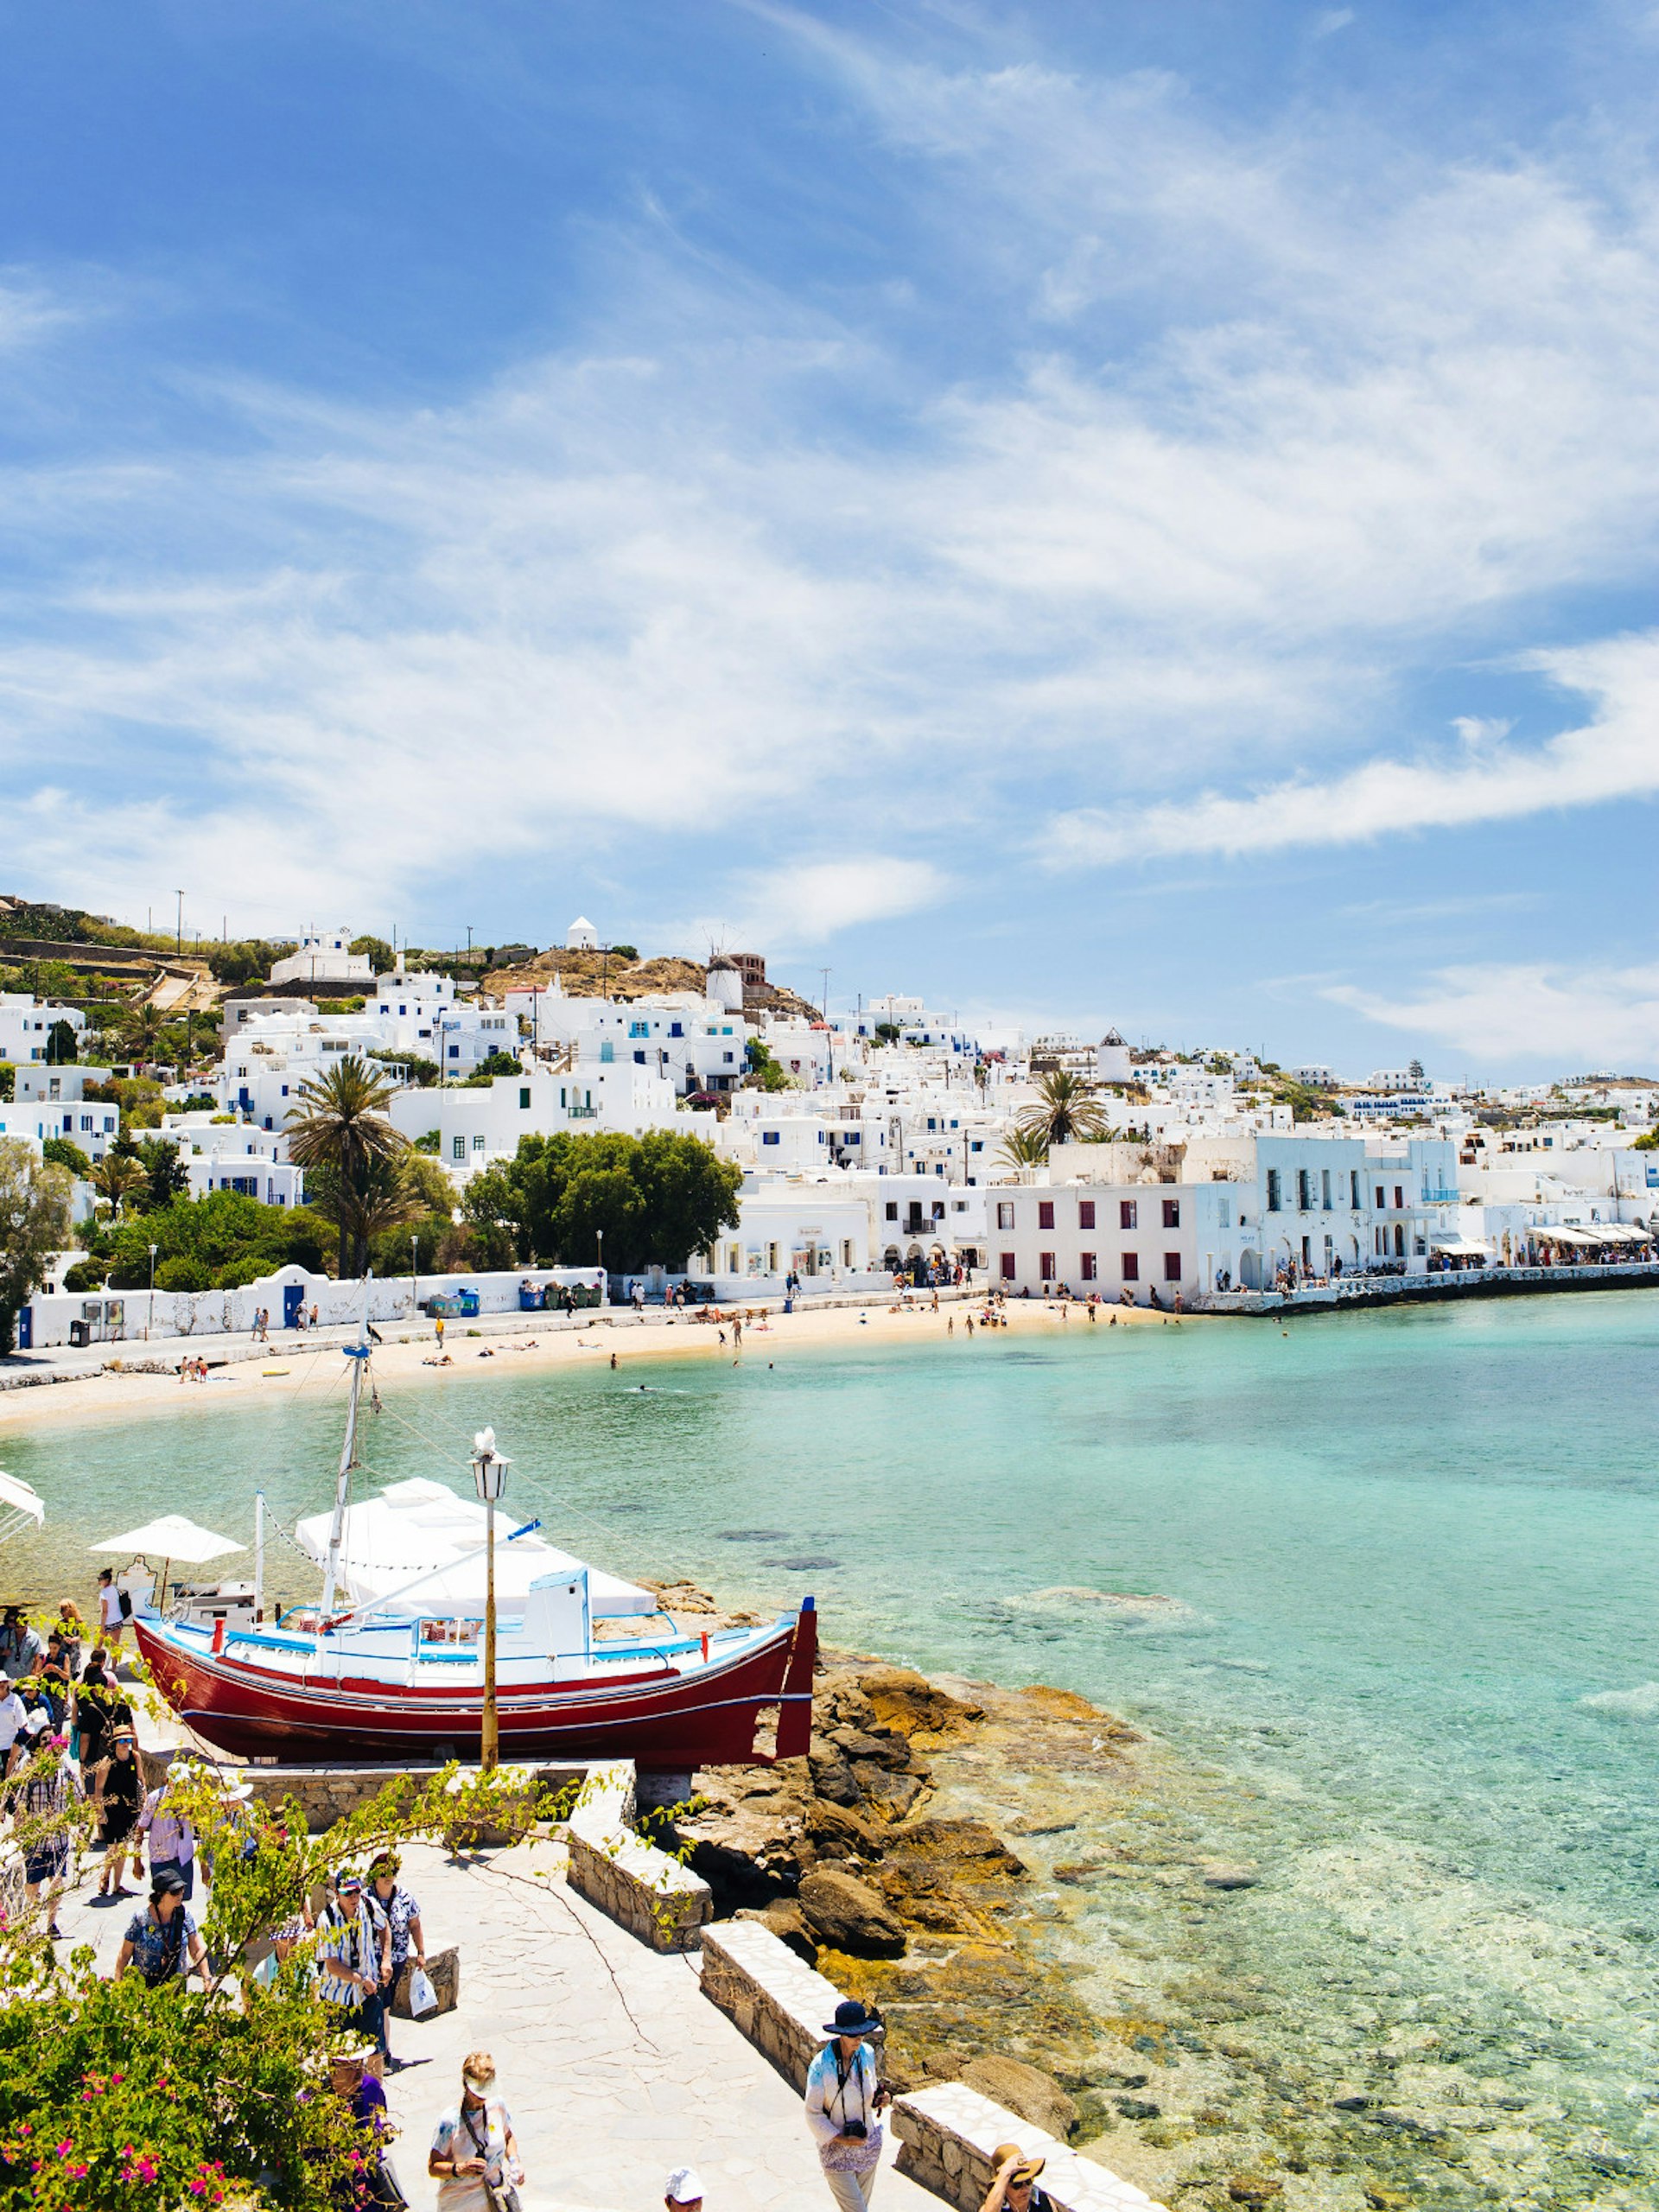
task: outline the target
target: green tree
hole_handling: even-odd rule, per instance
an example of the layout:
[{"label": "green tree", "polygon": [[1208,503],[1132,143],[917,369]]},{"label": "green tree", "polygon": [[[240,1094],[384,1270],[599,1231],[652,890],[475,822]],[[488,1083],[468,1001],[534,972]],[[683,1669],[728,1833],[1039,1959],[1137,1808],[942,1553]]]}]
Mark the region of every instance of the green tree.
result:
[{"label": "green tree", "polygon": [[133,1289],[146,1287],[149,1279],[149,1244],[156,1246],[156,1281],[161,1285],[162,1268],[171,1261],[190,1262],[190,1281],[179,1287],[230,1287],[270,1274],[284,1265],[297,1264],[312,1272],[323,1272],[331,1226],[309,1209],[267,1206],[245,1193],[214,1190],[196,1201],[180,1199],[160,1211],[105,1226],[93,1235],[94,1255],[107,1262],[111,1288]]},{"label": "green tree", "polygon": [[738,1221],[741,1171],[690,1134],[664,1130],[638,1137],[612,1132],[523,1138],[514,1160],[472,1178],[462,1200],[465,1218],[480,1231],[493,1230],[511,1235],[518,1258],[543,1264],[594,1265],[602,1230],[606,1266],[620,1273],[639,1272],[654,1262],[677,1268]]},{"label": "green tree", "polygon": [[467,1079],[467,1084],[482,1087],[499,1077],[519,1076],[523,1071],[520,1061],[512,1054],[499,1050],[490,1052],[478,1065]]},{"label": "green tree", "polygon": [[759,1088],[771,1094],[797,1087],[792,1079],[776,1059],[766,1045],[759,1039],[751,1039],[746,1047],[748,1071],[746,1079],[746,1087]]},{"label": "green tree", "polygon": [[434,1087],[439,1083],[442,1072],[439,1064],[430,1058],[383,1048],[370,1048],[366,1056],[372,1060],[400,1067],[406,1071],[409,1084],[413,1087]]},{"label": "green tree", "polygon": [[95,1188],[111,1204],[116,1219],[120,1219],[129,1200],[135,1200],[146,1183],[145,1171],[137,1159],[130,1153],[112,1147],[94,1168],[92,1179]]},{"label": "green tree", "polygon": [[72,1191],[70,1175],[61,1165],[44,1160],[18,1138],[0,1138],[0,1357],[15,1350],[16,1315],[44,1281],[48,1260],[70,1243]]},{"label": "green tree", "polygon": [[188,1194],[189,1179],[176,1142],[155,1139],[140,1140],[136,1146],[137,1157],[145,1174],[145,1187],[136,1200],[139,1211],[145,1213],[155,1211]]},{"label": "green tree", "polygon": [[1105,1126],[1105,1116],[1090,1088],[1081,1077],[1071,1070],[1057,1069],[1046,1071],[1037,1081],[1038,1100],[1019,1116],[1021,1129],[1041,1133],[1046,1157],[1048,1146],[1097,1136]]},{"label": "green tree", "polygon": [[121,1021],[119,1033],[122,1048],[140,1070],[155,1061],[167,1020],[160,1009],[153,1004],[142,1001],[127,1007]]},{"label": "green tree", "polygon": [[73,1024],[64,1019],[53,1022],[48,1033],[45,1058],[48,1065],[70,1065],[76,1063],[78,1052],[77,1033]]},{"label": "green tree", "polygon": [[[372,1069],[364,1059],[353,1053],[301,1087],[297,1106],[287,1122],[289,1157],[307,1171],[308,1196],[315,1170],[319,1187],[311,1201],[339,1230],[339,1274],[345,1278],[354,1248],[365,1243],[367,1236],[393,1224],[383,1216],[393,1190],[382,1169],[398,1164],[410,1148],[406,1139],[392,1126],[385,1111],[393,1092],[390,1077]],[[372,1213],[376,1217],[373,1230],[365,1226]]]},{"label": "green tree", "polygon": [[385,941],[372,935],[363,935],[351,941],[348,950],[354,955],[367,955],[372,960],[375,976],[391,973],[396,963],[392,947]]},{"label": "green tree", "polygon": [[92,1174],[92,1165],[87,1154],[70,1139],[60,1136],[45,1139],[41,1148],[44,1158],[62,1166],[73,1176],[81,1180],[91,1181]]},{"label": "green tree", "polygon": [[1048,1157],[1049,1141],[1046,1135],[1039,1126],[1027,1126],[1022,1122],[1008,1130],[999,1149],[999,1158],[1006,1166],[1021,1171],[1046,1164]]}]

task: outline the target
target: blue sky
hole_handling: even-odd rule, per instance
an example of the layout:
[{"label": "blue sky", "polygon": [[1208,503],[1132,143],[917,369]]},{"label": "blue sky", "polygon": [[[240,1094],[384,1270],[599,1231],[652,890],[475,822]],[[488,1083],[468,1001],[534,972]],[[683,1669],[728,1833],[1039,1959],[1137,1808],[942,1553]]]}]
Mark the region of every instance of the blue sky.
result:
[{"label": "blue sky", "polygon": [[0,886],[140,919],[184,887],[188,925],[247,932],[339,921],[429,943],[557,936],[577,911],[647,950],[753,945],[832,999],[906,988],[977,1020],[1251,1045],[1359,1071],[1418,1054],[1444,1075],[1659,1067],[1654,840],[1659,826],[1659,168],[1653,136],[1659,10],[1648,6],[976,5],[976,0],[572,0],[132,5],[94,13],[0,3]]}]

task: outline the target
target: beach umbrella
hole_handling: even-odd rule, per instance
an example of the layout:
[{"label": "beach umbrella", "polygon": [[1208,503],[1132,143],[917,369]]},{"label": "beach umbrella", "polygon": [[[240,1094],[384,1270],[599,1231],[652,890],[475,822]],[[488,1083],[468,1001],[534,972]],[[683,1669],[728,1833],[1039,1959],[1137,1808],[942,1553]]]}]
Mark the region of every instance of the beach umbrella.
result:
[{"label": "beach umbrella", "polygon": [[45,1510],[43,1503],[31,1487],[19,1478],[0,1472],[0,1543],[3,1543],[29,1526],[38,1527],[43,1523]]},{"label": "beach umbrella", "polygon": [[168,1568],[175,1558],[184,1563],[199,1564],[229,1554],[246,1550],[244,1544],[207,1529],[181,1515],[164,1515],[134,1529],[89,1547],[93,1553],[145,1554],[162,1550],[164,1562],[158,1589],[161,1600],[165,1602]]}]

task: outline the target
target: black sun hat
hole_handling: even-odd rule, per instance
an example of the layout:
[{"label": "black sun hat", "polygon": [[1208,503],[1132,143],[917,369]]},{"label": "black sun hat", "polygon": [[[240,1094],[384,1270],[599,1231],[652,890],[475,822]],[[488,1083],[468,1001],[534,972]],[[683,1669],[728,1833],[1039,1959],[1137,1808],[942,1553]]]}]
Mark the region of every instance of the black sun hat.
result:
[{"label": "black sun hat", "polygon": [[858,2035],[884,2032],[884,2025],[878,2013],[868,2010],[859,1999],[847,1999],[837,2004],[834,2022],[824,2024],[823,2032],[828,2036]]}]

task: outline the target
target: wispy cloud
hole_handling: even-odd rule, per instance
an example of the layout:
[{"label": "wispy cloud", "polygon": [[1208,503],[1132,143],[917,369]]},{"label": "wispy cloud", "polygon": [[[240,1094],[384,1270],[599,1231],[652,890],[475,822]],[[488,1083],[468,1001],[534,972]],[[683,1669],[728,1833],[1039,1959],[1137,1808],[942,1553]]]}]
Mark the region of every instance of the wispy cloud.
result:
[{"label": "wispy cloud", "polygon": [[1478,1059],[1560,1068],[1616,1067],[1621,1072],[1659,1071],[1659,966],[1576,968],[1556,963],[1491,963],[1447,968],[1430,976],[1414,996],[1392,997],[1344,985],[1328,986],[1324,996],[1389,1027],[1458,1048]]},{"label": "wispy cloud", "polygon": [[1060,816],[1049,825],[1046,849],[1054,865],[1077,866],[1205,853],[1234,856],[1303,847],[1349,845],[1409,831],[1462,827],[1655,795],[1659,785],[1659,634],[1649,633],[1575,652],[1535,655],[1530,663],[1567,689],[1596,698],[1596,719],[1531,750],[1503,745],[1484,721],[1461,723],[1462,759],[1376,760],[1330,781],[1289,780],[1239,798],[1209,791],[1190,800],[1111,814],[1092,810]]}]

